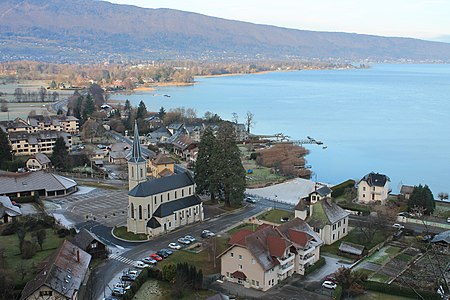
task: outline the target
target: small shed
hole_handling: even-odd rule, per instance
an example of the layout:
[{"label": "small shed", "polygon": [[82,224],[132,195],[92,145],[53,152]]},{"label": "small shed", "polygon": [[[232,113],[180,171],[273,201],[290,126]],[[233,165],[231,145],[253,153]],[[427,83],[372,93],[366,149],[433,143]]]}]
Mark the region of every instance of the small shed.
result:
[{"label": "small shed", "polygon": [[348,242],[341,242],[339,249],[340,252],[346,253],[358,256],[362,256],[365,246],[360,245]]}]

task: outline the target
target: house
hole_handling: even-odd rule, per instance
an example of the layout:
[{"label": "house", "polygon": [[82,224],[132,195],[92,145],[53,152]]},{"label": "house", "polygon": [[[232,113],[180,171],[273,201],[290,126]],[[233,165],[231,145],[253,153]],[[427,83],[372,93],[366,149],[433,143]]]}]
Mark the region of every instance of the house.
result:
[{"label": "house", "polygon": [[92,258],[107,258],[108,252],[106,245],[100,241],[96,235],[83,228],[72,238],[71,242],[76,246],[90,254]]},{"label": "house", "polygon": [[191,139],[191,138],[186,135],[179,135],[178,137],[174,139],[172,143],[174,151],[175,154],[189,162],[196,162],[191,160],[195,157],[197,157],[198,149],[198,144]]},{"label": "house", "polygon": [[450,230],[447,230],[435,235],[431,241],[432,244],[436,246],[436,248],[445,253],[450,253]]},{"label": "house", "polygon": [[12,150],[15,155],[33,155],[37,153],[52,154],[55,143],[57,138],[62,137],[65,141],[67,150],[70,151],[72,144],[72,137],[70,134],[60,131],[54,131],[48,130],[46,131],[40,131],[35,133],[17,132],[9,133],[8,137],[11,145]]},{"label": "house", "polygon": [[46,170],[51,168],[51,162],[49,158],[45,154],[41,153],[37,153],[32,156],[26,161],[26,167],[31,170]]},{"label": "house", "polygon": [[390,186],[390,179],[387,175],[371,172],[363,177],[359,182],[358,187],[358,201],[362,203],[373,203],[379,201],[384,205],[391,191]]},{"label": "house", "polygon": [[152,132],[147,134],[146,137],[149,143],[155,145],[159,143],[165,143],[172,135],[169,130],[165,127],[161,127]]},{"label": "house", "polygon": [[49,197],[69,195],[77,190],[77,184],[74,180],[58,175],[41,171],[34,172],[16,173],[0,171],[0,195],[4,195],[12,197],[37,196]]},{"label": "house", "polygon": [[400,194],[405,198],[403,199],[409,200],[411,195],[412,194],[414,190],[414,186],[402,185],[400,190]]},{"label": "house", "polygon": [[142,157],[139,139],[137,124],[135,126],[133,144],[130,158],[128,161],[129,187],[128,200],[129,200],[127,221],[127,231],[135,233],[142,233],[153,236],[169,232],[186,225],[201,221],[204,219],[203,207],[200,199],[195,193],[196,184],[189,172],[147,181],[147,161]]},{"label": "house", "polygon": [[[309,194],[308,197],[301,199],[295,208],[295,217],[306,220],[309,225],[314,228],[314,232],[315,230],[326,245],[332,244],[348,234],[348,219],[349,213],[334,203],[331,198],[322,198],[319,200],[312,200],[317,198],[319,194],[317,190]],[[326,194],[331,196],[331,189],[330,192]]]},{"label": "house", "polygon": [[307,223],[299,218],[296,218],[279,226],[265,225],[258,227],[256,231],[244,230],[240,230],[231,237],[229,243],[230,246],[219,256],[221,260],[221,274],[223,279],[229,281],[248,287],[265,291],[276,285],[281,281],[295,274],[304,274],[305,270],[319,260],[320,256],[320,247],[323,242]]},{"label": "house", "polygon": [[12,204],[11,199],[7,196],[0,196],[0,220],[1,220],[5,223],[11,222],[14,218],[22,215],[21,209],[17,206]]},{"label": "house", "polygon": [[39,271],[35,277],[25,285],[21,295],[20,300],[32,300],[65,299],[72,300],[83,299],[79,296],[82,285],[89,273],[89,266],[91,259],[91,255],[70,242],[65,240],[55,254],[51,256],[47,264]]},{"label": "house", "polygon": [[148,166],[150,173],[151,177],[157,178],[174,175],[174,169],[175,161],[168,155],[163,153],[159,153],[157,156],[150,160],[148,160]]}]

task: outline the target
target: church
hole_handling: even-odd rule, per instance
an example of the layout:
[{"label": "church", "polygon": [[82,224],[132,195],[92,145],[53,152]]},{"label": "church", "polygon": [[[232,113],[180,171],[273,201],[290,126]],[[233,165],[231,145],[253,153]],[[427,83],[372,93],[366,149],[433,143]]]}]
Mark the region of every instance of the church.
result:
[{"label": "church", "polygon": [[129,191],[128,196],[128,202],[127,229],[129,232],[146,234],[150,237],[169,232],[183,226],[197,222],[203,221],[204,217],[202,202],[195,192],[196,185],[192,176],[188,171],[184,173],[152,180],[147,180],[147,160],[142,156],[139,139],[137,124],[135,124],[134,137],[131,156],[128,162]]}]

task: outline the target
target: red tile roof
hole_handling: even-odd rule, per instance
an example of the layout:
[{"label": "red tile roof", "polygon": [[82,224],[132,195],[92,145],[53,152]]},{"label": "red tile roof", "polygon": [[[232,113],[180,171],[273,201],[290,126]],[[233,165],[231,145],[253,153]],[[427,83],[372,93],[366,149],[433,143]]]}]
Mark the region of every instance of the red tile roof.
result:
[{"label": "red tile roof", "polygon": [[311,236],[304,232],[294,230],[294,229],[289,228],[288,231],[288,233],[290,240],[294,242],[294,243],[303,247],[305,247],[307,244],[312,238]]},{"label": "red tile roof", "polygon": [[244,272],[239,271],[236,271],[232,273],[231,276],[235,278],[245,279],[244,280],[248,277],[243,273]]},{"label": "red tile roof", "polygon": [[279,257],[283,257],[285,252],[286,248],[290,246],[290,243],[289,243],[284,239],[280,237],[276,236],[268,236],[267,239],[267,245],[269,249],[271,256]]},{"label": "red tile roof", "polygon": [[231,236],[229,243],[231,245],[235,244],[243,246],[246,246],[245,237],[253,233],[253,231],[245,229],[242,229]]}]

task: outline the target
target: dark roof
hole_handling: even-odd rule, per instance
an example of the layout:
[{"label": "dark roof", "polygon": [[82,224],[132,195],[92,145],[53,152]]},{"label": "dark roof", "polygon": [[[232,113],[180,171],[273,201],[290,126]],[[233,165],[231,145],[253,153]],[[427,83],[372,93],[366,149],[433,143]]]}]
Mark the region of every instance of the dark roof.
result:
[{"label": "dark roof", "polygon": [[22,292],[20,300],[26,299],[42,286],[46,286],[66,297],[68,299],[72,299],[75,293],[79,290],[82,283],[88,270],[89,264],[91,260],[91,255],[73,244],[66,240],[56,252],[50,257],[49,261],[42,270],[37,273],[34,279],[30,280],[26,285]]},{"label": "dark roof", "polygon": [[160,218],[165,217],[171,215],[176,211],[196,205],[200,204],[201,202],[200,198],[196,195],[192,195],[194,196],[190,196],[176,200],[171,201],[167,202],[161,204],[154,213],[153,215]]},{"label": "dark roof", "polygon": [[154,229],[157,228],[161,227],[161,225],[158,220],[154,217],[152,217],[147,223],[147,227]]},{"label": "dark roof", "polygon": [[308,223],[315,228],[322,228],[326,225],[332,225],[348,216],[350,213],[343,209],[339,206],[334,203],[331,198],[326,198],[319,201],[312,206],[312,214],[309,218]]},{"label": "dark roof", "polygon": [[332,190],[327,186],[322,186],[322,187],[316,190],[315,192],[316,192],[321,196],[323,197],[326,196],[332,192]]},{"label": "dark roof", "polygon": [[351,243],[349,242],[342,242],[339,247],[340,252],[344,252],[356,255],[362,255],[364,250],[365,246]]},{"label": "dark roof", "polygon": [[381,187],[385,186],[386,182],[390,182],[390,178],[387,176],[386,175],[372,172],[362,178],[361,181],[365,181],[367,182],[369,186],[377,186]]},{"label": "dark roof", "polygon": [[161,153],[160,153],[152,160],[155,165],[162,164],[174,164],[175,162],[169,155]]},{"label": "dark roof", "polygon": [[306,209],[306,204],[304,199],[300,199],[296,206],[295,206],[294,210],[303,211],[307,210]]},{"label": "dark roof", "polygon": [[79,233],[77,233],[74,237],[71,242],[75,245],[79,247],[84,250],[94,241],[101,243],[101,242],[94,234],[83,228],[82,228]]},{"label": "dark roof", "polygon": [[232,273],[231,276],[235,278],[245,279],[244,280],[248,277],[243,273],[244,272],[239,271],[236,271]]},{"label": "dark roof", "polygon": [[194,185],[194,180],[188,172],[175,175],[156,179],[140,183],[135,187],[128,193],[129,196],[140,197],[145,197],[158,194],[169,191],[189,186]]},{"label": "dark roof", "polygon": [[443,243],[450,244],[450,230],[439,233],[435,236],[434,237],[431,241],[433,243]]},{"label": "dark roof", "polygon": [[57,191],[70,189],[76,186],[77,184],[74,180],[58,175],[42,171],[21,173],[4,172],[0,170],[0,194],[7,194],[21,192],[45,190],[48,192],[51,191]]},{"label": "dark roof", "polygon": [[412,194],[413,190],[414,190],[414,186],[402,185],[400,190],[400,194],[404,195],[407,194]]},{"label": "dark roof", "polygon": [[127,161],[136,163],[139,162],[145,162],[145,160],[142,156],[140,144],[139,140],[139,136],[137,122],[135,122],[134,135],[133,143],[132,148],[132,153],[131,158]]}]

